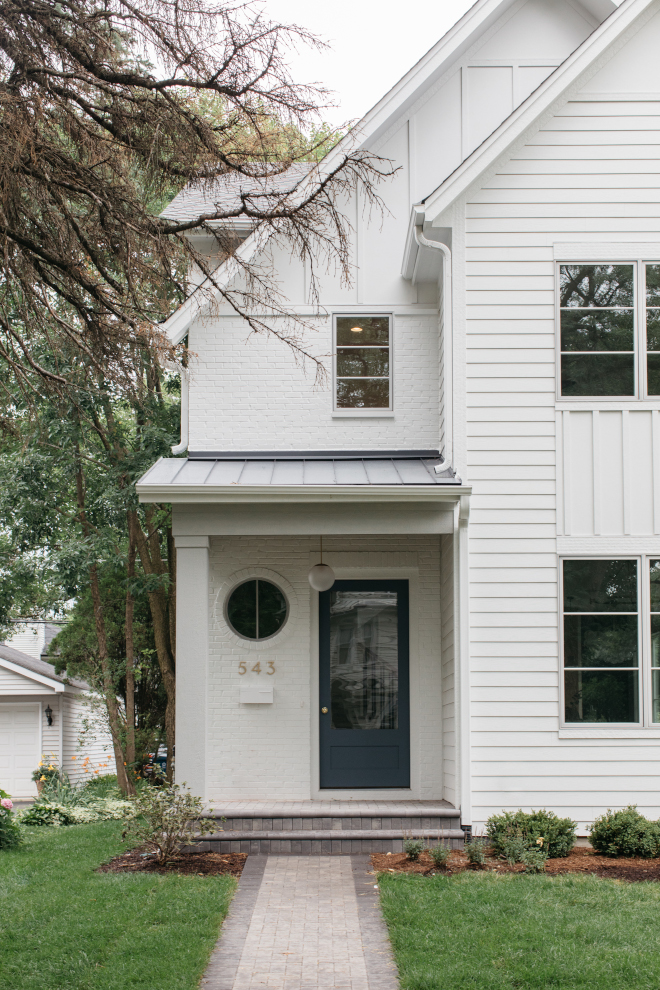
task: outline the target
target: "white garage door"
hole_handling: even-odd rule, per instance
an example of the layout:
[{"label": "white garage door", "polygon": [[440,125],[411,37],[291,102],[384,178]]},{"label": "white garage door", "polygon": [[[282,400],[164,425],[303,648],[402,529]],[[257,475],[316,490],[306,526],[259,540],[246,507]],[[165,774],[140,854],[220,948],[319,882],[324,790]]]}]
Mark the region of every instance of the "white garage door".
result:
[{"label": "white garage door", "polygon": [[31,779],[31,775],[39,760],[39,705],[0,704],[0,787],[14,797],[27,796],[34,796],[35,787]]}]

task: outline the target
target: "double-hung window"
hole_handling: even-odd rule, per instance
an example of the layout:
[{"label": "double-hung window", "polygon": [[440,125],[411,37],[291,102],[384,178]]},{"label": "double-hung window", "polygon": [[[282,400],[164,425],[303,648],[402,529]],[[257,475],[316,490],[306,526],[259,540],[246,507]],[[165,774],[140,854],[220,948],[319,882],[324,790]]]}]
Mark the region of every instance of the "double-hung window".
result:
[{"label": "double-hung window", "polygon": [[560,264],[559,272],[560,393],[562,397],[646,398],[660,396],[660,263],[640,261],[623,263]]},{"label": "double-hung window", "polygon": [[335,316],[335,409],[340,410],[356,409],[375,410],[390,410],[392,406],[392,361],[391,318],[387,316]]},{"label": "double-hung window", "polygon": [[562,563],[562,620],[564,703],[564,721],[569,724],[660,724],[660,559],[642,556],[616,559],[563,558]]}]

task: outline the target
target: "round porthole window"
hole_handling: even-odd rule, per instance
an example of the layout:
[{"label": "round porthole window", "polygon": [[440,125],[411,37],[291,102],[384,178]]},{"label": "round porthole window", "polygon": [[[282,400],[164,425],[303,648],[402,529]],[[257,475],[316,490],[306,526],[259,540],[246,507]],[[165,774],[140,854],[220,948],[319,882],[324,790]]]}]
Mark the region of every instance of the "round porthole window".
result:
[{"label": "round porthole window", "polygon": [[261,579],[254,579],[243,582],[232,591],[227,601],[226,610],[226,618],[233,631],[243,638],[254,640],[263,640],[274,636],[282,627],[286,621],[288,613],[288,603],[282,591],[271,582]]}]

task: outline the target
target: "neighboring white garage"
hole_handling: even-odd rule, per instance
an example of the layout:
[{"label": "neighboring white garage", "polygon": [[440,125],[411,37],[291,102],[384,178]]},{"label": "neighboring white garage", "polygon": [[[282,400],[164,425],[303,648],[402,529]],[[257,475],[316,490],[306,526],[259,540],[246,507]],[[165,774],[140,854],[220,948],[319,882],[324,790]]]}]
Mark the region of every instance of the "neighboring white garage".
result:
[{"label": "neighboring white garage", "polygon": [[114,768],[111,739],[105,730],[96,730],[94,738],[87,734],[82,749],[79,744],[84,721],[91,714],[84,697],[90,692],[89,685],[81,681],[67,679],[55,673],[53,665],[0,643],[0,788],[17,798],[36,796],[36,786],[30,777],[42,756],[62,766],[74,782],[86,776],[80,767],[85,755],[95,767],[106,762],[110,764],[104,772],[112,772]]}]

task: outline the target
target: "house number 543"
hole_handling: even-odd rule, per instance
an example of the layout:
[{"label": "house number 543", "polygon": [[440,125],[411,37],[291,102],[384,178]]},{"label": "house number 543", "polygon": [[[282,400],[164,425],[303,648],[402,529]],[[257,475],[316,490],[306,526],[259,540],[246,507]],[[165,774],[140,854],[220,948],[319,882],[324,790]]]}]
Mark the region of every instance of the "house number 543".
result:
[{"label": "house number 543", "polygon": [[[276,669],[273,661],[269,660],[267,663],[267,668],[266,673],[270,675],[274,674]],[[258,661],[249,669],[253,672],[260,674],[262,671],[261,663]],[[239,674],[244,675],[248,669],[245,661],[239,661]]]}]

